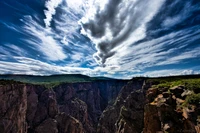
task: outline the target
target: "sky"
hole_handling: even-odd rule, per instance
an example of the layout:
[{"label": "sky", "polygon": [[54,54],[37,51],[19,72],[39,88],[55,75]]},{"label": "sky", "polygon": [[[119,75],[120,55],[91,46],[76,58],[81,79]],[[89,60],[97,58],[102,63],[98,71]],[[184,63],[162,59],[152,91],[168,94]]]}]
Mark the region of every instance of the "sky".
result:
[{"label": "sky", "polygon": [[0,74],[18,74],[41,75],[64,74],[82,74],[92,76],[103,76],[117,78],[131,78],[135,76],[164,76],[194,74],[200,74],[200,0],[0,0]]}]

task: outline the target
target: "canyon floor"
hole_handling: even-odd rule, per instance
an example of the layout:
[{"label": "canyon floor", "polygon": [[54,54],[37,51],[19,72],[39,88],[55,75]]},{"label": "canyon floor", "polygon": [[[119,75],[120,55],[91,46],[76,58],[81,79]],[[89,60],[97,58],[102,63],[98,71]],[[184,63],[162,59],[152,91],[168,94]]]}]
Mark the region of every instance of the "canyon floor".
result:
[{"label": "canyon floor", "polygon": [[94,78],[82,75],[65,75],[43,76],[11,75],[0,75],[0,133],[142,133],[200,133],[200,75],[178,76],[169,77],[151,78],[144,77],[134,78],[130,80],[123,80],[100,77]]}]

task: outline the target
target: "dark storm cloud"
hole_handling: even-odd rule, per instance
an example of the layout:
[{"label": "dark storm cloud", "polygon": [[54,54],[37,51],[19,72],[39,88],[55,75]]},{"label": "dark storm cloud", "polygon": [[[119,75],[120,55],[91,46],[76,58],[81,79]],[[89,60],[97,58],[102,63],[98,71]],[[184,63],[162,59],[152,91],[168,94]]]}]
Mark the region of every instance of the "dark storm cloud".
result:
[{"label": "dark storm cloud", "polygon": [[115,25],[114,24],[115,20],[114,20],[117,13],[118,15],[118,10],[117,10],[119,5],[121,1],[122,0],[110,0],[108,4],[105,6],[105,10],[103,11],[102,12],[98,6],[97,11],[97,13],[95,15],[95,20],[89,20],[89,22],[83,24],[83,28],[86,30],[90,30],[91,31],[91,35],[98,38],[103,36],[105,33],[106,22],[107,23]]},{"label": "dark storm cloud", "polygon": [[[124,0],[110,0],[105,6],[103,10],[99,9],[98,7],[94,18],[92,19],[89,18],[87,22],[82,22],[82,26],[83,28],[87,33],[90,38],[91,35],[91,40],[100,40],[96,45],[98,52],[95,56],[97,61],[102,63],[99,64],[104,64],[106,61],[106,59],[116,54],[116,51],[114,50],[113,49],[120,45],[130,37],[132,33],[137,32],[136,30],[140,27],[144,26],[147,22],[151,20],[153,16],[157,13],[159,9],[164,2],[164,0],[153,1],[143,0],[128,1]],[[112,36],[110,40],[108,35],[107,35],[110,30]],[[157,4],[152,4],[154,2]],[[105,39],[101,38],[105,37]]]}]

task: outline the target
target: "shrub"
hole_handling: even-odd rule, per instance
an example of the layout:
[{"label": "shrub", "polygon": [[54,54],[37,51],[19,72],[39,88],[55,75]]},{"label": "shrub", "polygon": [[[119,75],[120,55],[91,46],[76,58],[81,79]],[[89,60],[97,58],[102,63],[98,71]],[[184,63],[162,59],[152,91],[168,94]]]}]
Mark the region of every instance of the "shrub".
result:
[{"label": "shrub", "polygon": [[200,104],[200,93],[198,94],[194,94],[187,96],[185,102],[184,103],[185,105],[192,104],[196,105]]}]

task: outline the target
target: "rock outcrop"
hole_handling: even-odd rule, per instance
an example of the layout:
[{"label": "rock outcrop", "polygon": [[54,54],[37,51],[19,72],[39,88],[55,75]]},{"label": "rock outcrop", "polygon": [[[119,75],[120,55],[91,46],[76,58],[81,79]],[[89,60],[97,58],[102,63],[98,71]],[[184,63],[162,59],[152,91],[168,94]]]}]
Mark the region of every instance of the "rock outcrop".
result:
[{"label": "rock outcrop", "polygon": [[[134,122],[138,123],[140,123],[141,126],[142,124],[143,123],[143,105],[145,100],[144,99],[144,94],[142,88],[144,84],[144,80],[135,80],[131,81],[121,89],[117,98],[112,106],[108,106],[103,112],[99,121],[98,127],[97,130],[98,133],[128,133],[134,131],[138,131],[138,130],[142,131],[142,127],[140,126],[138,127],[134,127],[132,126]],[[140,122],[136,122],[137,120],[142,121],[141,123]],[[137,115],[138,118],[134,117],[134,115]],[[138,115],[139,111],[141,114]]]},{"label": "rock outcrop", "polygon": [[61,133],[85,133],[85,131],[80,121],[79,121],[73,117],[69,115],[66,114],[66,113],[63,113],[59,114],[56,118],[58,125],[58,132]]},{"label": "rock outcrop", "polygon": [[27,101],[26,86],[22,85],[24,84],[19,84],[15,82],[10,81],[9,83],[4,84],[3,85],[4,81],[0,81],[0,123],[0,132],[3,133],[26,133],[27,131],[26,115],[27,105]]},{"label": "rock outcrop", "polygon": [[193,105],[185,106],[181,105],[185,102],[185,95],[190,94],[185,88],[184,86],[177,86],[167,89],[159,88],[149,89],[147,92],[147,99],[149,102],[145,105],[144,114],[144,133],[154,133],[159,132],[164,133],[168,132],[169,133],[179,133],[179,132],[183,133],[187,132],[194,133],[199,133],[199,131],[200,125],[197,123],[200,112],[199,105],[195,106]]},{"label": "rock outcrop", "polygon": [[55,91],[59,108],[60,112],[64,112],[67,114],[69,114],[80,121],[83,125],[83,126],[87,133],[96,133],[96,128],[101,114],[108,104],[112,104],[113,103],[122,87],[128,82],[126,81],[118,81],[112,80],[114,81],[102,81],[90,82],[80,83],[66,84],[62,84],[52,89]]},{"label": "rock outcrop", "polygon": [[143,123],[144,113],[145,97],[144,92],[141,90],[135,90],[137,91],[132,91],[130,95],[126,98],[125,103],[121,108],[120,113],[118,120],[116,124],[116,133],[140,133],[143,129]]},{"label": "rock outcrop", "polygon": [[26,84],[12,81],[0,81],[0,133],[142,133],[183,133],[187,132],[196,133],[200,133],[200,107],[198,89],[195,88],[195,91],[189,90],[183,85],[171,87],[155,87],[153,83],[150,82],[146,83],[145,78],[136,79],[129,80],[129,82],[121,80],[108,80],[79,83],[64,83],[52,88],[46,88],[45,86],[39,85]]},{"label": "rock outcrop", "polygon": [[108,104],[111,104],[117,96],[121,88],[125,85],[127,81],[111,80],[113,81],[100,81],[80,83],[65,83],[60,85],[53,88],[48,89],[41,85],[37,85],[25,84],[17,82],[11,82],[5,81],[5,84],[0,85],[0,102],[1,106],[0,111],[0,132],[5,133],[11,132],[18,133],[40,133],[44,132],[55,133],[95,133],[99,118],[102,112]]}]

